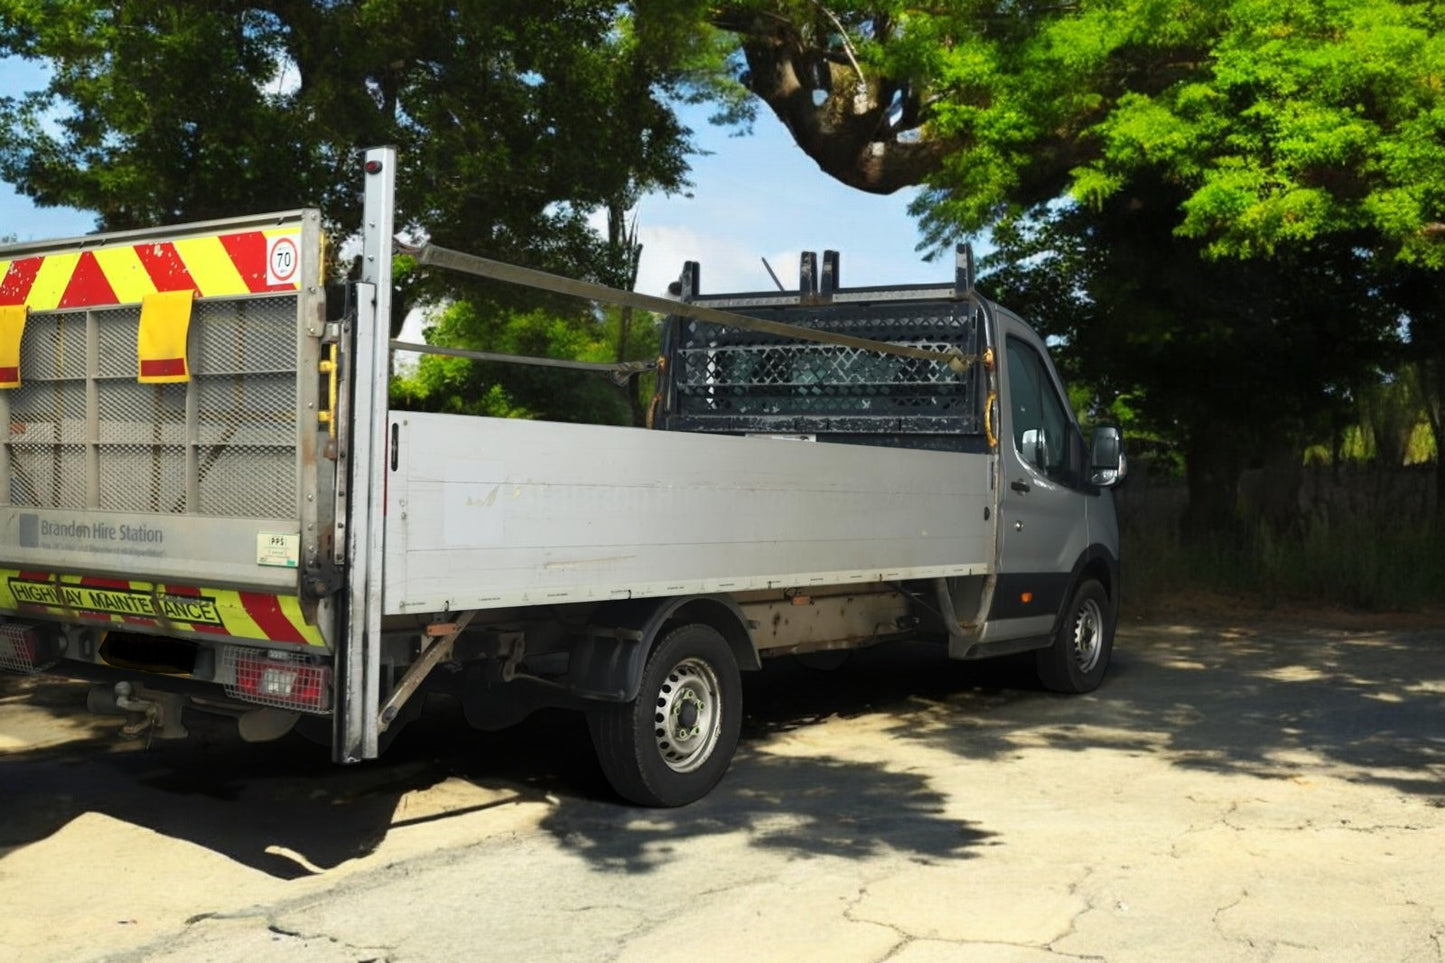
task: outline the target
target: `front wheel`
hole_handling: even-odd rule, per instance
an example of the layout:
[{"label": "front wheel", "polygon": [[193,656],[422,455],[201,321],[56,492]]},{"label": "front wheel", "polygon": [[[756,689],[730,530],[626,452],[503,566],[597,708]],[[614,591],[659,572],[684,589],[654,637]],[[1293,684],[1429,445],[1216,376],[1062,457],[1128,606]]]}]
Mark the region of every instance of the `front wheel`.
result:
[{"label": "front wheel", "polygon": [[1081,583],[1075,592],[1051,646],[1036,653],[1036,671],[1041,684],[1050,690],[1069,693],[1093,692],[1102,681],[1111,657],[1114,628],[1114,611],[1107,593],[1098,581],[1090,579]]},{"label": "front wheel", "polygon": [[668,807],[683,805],[704,797],[724,775],[737,744],[741,720],[741,683],[736,662],[728,642],[711,626],[698,623],[680,626],[663,636],[648,657],[637,699],[629,704],[600,706],[588,712],[588,723],[597,756],[608,781],[621,796],[640,805]]}]

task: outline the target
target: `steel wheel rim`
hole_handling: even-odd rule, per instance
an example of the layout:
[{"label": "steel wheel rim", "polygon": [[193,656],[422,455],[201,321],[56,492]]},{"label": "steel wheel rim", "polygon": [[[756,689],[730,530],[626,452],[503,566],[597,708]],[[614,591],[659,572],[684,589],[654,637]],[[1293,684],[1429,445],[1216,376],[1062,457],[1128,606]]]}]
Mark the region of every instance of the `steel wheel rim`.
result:
[{"label": "steel wheel rim", "polygon": [[657,749],[664,762],[671,770],[681,773],[690,772],[702,766],[711,755],[722,731],[720,687],[717,674],[708,663],[700,659],[690,658],[680,662],[669,671],[655,698],[654,733]]},{"label": "steel wheel rim", "polygon": [[1094,669],[1102,655],[1104,623],[1102,610],[1095,598],[1084,599],[1077,612],[1072,625],[1071,644],[1073,658],[1080,671],[1086,673]]}]

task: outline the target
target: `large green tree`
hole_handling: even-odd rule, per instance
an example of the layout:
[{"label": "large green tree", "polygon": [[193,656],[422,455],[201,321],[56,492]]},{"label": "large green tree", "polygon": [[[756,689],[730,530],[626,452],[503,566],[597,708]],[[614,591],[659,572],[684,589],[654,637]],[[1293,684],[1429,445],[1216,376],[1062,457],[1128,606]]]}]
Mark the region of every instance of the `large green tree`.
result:
[{"label": "large green tree", "polygon": [[[1108,199],[1098,210],[1075,204],[1045,206],[1001,232],[987,285],[1065,347],[1055,354],[1071,381],[1089,387],[1093,404],[1125,398],[1136,431],[1175,442],[1186,458],[1190,500],[1186,527],[1196,535],[1228,527],[1236,517],[1241,472],[1250,464],[1298,468],[1306,441],[1329,436],[1334,426],[1348,420],[1366,382],[1396,358],[1396,315],[1377,290],[1378,259],[1352,237],[1332,235],[1279,252],[1272,259],[1220,260],[1202,256],[1202,242],[1171,236],[1179,204],[1178,191],[1165,185],[1136,182],[1129,194]],[[1280,523],[1290,522],[1298,501],[1283,470],[1256,508]]]},{"label": "large green tree", "polygon": [[1404,315],[1425,379],[1445,367],[1430,291],[1445,263],[1445,6],[1423,0],[1085,0],[1064,4],[967,0],[931,8],[876,0],[734,0],[715,19],[738,33],[746,65],[739,78],[774,110],[825,172],[860,189],[882,192],[923,183],[916,208],[932,246],[987,229],[998,230],[1009,254],[1034,257],[1000,280],[1091,362],[1093,384],[1133,395],[1143,415],[1186,448],[1196,519],[1227,520],[1241,465],[1264,449],[1288,448],[1378,366]]},{"label": "large green tree", "polygon": [[[185,4],[143,0],[0,0],[0,53],[48,59],[56,71],[48,89],[3,104],[0,173],[38,200],[94,208],[104,228],[199,217],[319,201],[339,224],[355,223],[350,155],[365,143],[396,142],[407,160],[399,200],[405,226],[451,246],[615,283],[628,277],[628,251],[587,227],[590,214],[606,209],[613,224],[642,191],[682,187],[688,137],[668,107],[669,99],[717,96],[726,117],[745,116],[746,105],[725,95],[745,87],[776,112],[824,171],[860,189],[885,192],[924,183],[917,209],[932,245],[989,228],[1029,230],[1058,215],[1061,237],[1149,238],[1117,261],[1145,278],[1171,277],[1173,311],[1204,303],[1213,276],[1203,262],[1232,257],[1256,264],[1233,278],[1333,265],[1331,276],[1383,291],[1377,270],[1394,261],[1431,279],[1445,257],[1441,7],[1421,0],[1083,0],[1065,5],[966,0],[929,9],[892,0],[542,0],[523,9],[507,0],[282,0]],[[541,306],[587,331],[595,313],[414,275],[401,301],[458,299],[522,319]],[[1225,352],[1210,369],[1181,367],[1178,392],[1152,392],[1156,422],[1179,423],[1245,355]],[[1103,291],[1096,312],[1140,343],[1167,335],[1119,291]],[[497,325],[461,312],[437,320],[436,335],[488,347]],[[1251,285],[1265,314],[1294,331],[1288,282]],[[736,41],[736,88],[719,79],[719,29]],[[1362,311],[1370,344],[1397,320]],[[1300,391],[1322,394],[1340,378],[1323,370]],[[1410,332],[1436,331],[1416,296]],[[1080,328],[1078,347],[1093,352],[1092,335]]]},{"label": "large green tree", "polygon": [[1441,273],[1415,264],[1395,264],[1383,277],[1380,292],[1384,304],[1395,311],[1407,334],[1404,357],[1406,363],[1399,374],[1409,382],[1410,392],[1421,405],[1435,442],[1436,456],[1436,506],[1445,506],[1445,285]]},{"label": "large green tree", "polygon": [[[590,226],[599,214],[615,225],[644,192],[683,190],[691,135],[673,112],[676,101],[718,96],[727,89],[716,30],[666,4],[640,12],[602,0],[229,0],[0,0],[0,55],[41,60],[51,71],[45,87],[0,101],[0,176],[37,201],[92,210],[101,229],[120,229],[316,205],[342,237],[359,225],[358,150],[381,143],[399,147],[398,229],[446,246],[607,283],[627,283],[636,252]],[[411,271],[400,277],[393,329],[419,304],[439,312],[432,329],[442,343],[496,350],[534,342],[496,320],[535,318],[539,310],[569,331],[547,341],[559,350],[601,338],[599,316],[586,305],[452,276]],[[536,373],[493,366],[485,383],[467,382],[477,395],[538,397]],[[565,401],[519,406],[540,415],[567,414]]]},{"label": "large green tree", "polygon": [[683,187],[690,133],[677,122],[668,98],[692,93],[694,34],[680,28],[651,31],[641,44],[635,19],[619,22],[615,4],[584,0],[442,2],[438,0],[223,0],[203,4],[141,0],[0,0],[0,55],[38,59],[52,68],[46,88],[0,102],[0,175],[42,204],[66,204],[96,211],[98,228],[112,229],[254,212],[258,205],[320,204],[333,225],[353,230],[359,215],[355,151],[376,144],[397,144],[405,165],[398,189],[399,223],[444,243],[585,268],[607,244],[585,226],[588,214],[611,205],[629,206],[642,191]]},{"label": "large green tree", "polygon": [[1445,7],[1428,0],[1082,0],[1065,4],[966,0],[928,8],[897,0],[732,0],[712,11],[713,20],[736,32],[745,61],[740,79],[774,110],[825,172],[860,189],[884,192],[923,182],[930,188],[919,204],[934,241],[990,227],[1000,218],[1069,192],[1093,204],[1121,192],[1139,172],[1162,177],[1183,191],[1176,229],[1204,241],[1215,255],[1268,253],[1281,244],[1338,231],[1367,230],[1405,257],[1445,264],[1437,237],[1445,211]]}]

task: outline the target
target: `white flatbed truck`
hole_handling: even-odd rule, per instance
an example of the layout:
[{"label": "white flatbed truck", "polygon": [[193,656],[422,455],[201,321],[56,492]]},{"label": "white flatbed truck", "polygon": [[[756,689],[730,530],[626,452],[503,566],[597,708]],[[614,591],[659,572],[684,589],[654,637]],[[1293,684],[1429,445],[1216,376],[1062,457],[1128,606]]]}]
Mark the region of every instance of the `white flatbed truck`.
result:
[{"label": "white flatbed truck", "polygon": [[419,262],[667,313],[649,429],[554,423],[395,410],[387,406],[392,352],[421,347],[389,341],[395,155],[382,148],[366,152],[362,274],[339,317],[328,314],[319,213],[309,211],[0,248],[0,476],[0,669],[92,679],[91,708],[130,715],[129,731],[181,738],[187,711],[234,715],[246,740],[273,740],[298,727],[329,742],[337,763],[373,759],[432,689],[456,694],[473,726],[497,729],[546,704],[584,710],[603,770],[619,794],[642,805],[680,805],[704,796],[728,769],[743,712],[739,674],[778,654],[826,654],[905,637],[935,640],[960,660],[1033,651],[1044,686],[1078,693],[1098,686],[1109,662],[1119,589],[1117,527],[1110,489],[1125,473],[1118,430],[1101,427],[1087,446],[1041,338],[1020,319],[977,294],[967,256],[950,284],[848,289],[839,286],[837,255],[805,259],[799,291],[704,296],[696,264],[686,266],[676,301],[605,289],[435,248],[415,249]]}]

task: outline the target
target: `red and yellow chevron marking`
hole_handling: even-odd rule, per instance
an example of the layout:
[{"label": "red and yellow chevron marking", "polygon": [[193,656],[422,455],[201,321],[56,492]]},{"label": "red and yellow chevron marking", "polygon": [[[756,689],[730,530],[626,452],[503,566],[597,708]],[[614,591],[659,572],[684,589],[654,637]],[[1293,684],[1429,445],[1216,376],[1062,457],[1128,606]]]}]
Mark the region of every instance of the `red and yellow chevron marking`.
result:
[{"label": "red and yellow chevron marking", "polygon": [[0,261],[0,305],[27,305],[34,311],[87,307],[100,307],[139,303],[144,296],[158,292],[192,290],[197,298],[293,291],[300,288],[299,253],[301,226],[294,224],[270,229],[131,244],[118,244],[77,251]]},{"label": "red and yellow chevron marking", "polygon": [[113,624],[171,628],[183,631],[253,640],[323,647],[325,643],[316,627],[306,623],[296,596],[266,594],[143,581],[6,569],[0,569],[0,609]]}]

